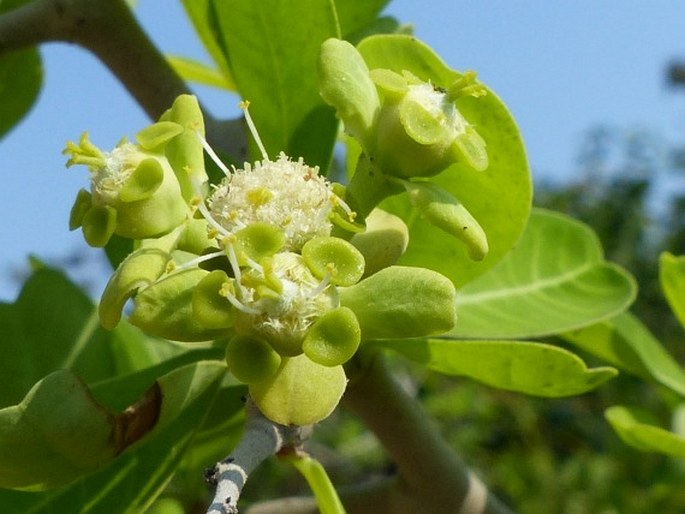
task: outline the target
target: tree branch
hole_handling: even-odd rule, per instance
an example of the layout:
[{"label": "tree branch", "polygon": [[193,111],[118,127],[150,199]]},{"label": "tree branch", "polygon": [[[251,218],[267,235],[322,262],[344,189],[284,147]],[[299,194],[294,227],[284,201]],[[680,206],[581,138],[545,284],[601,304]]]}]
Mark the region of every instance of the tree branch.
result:
[{"label": "tree branch", "polygon": [[295,449],[301,446],[311,433],[311,427],[285,426],[274,423],[263,416],[252,402],[248,400],[247,407],[247,417],[244,432],[237,446],[229,456],[217,463],[206,478],[209,483],[216,485],[216,492],[212,503],[207,510],[207,514],[234,514],[238,512],[237,504],[244,485],[249,475],[261,462],[285,449]]},{"label": "tree branch", "polygon": [[[396,514],[417,512],[473,514],[503,514],[511,512],[497,500],[474,474],[470,473],[432,424],[418,402],[407,394],[394,379],[384,363],[382,356],[378,354],[362,366],[358,359],[349,370],[350,380],[343,401],[375,434],[393,459],[398,468],[399,475],[390,488],[375,489],[373,497],[381,493],[387,506],[386,511]],[[369,501],[360,496],[354,501],[357,505],[350,513],[372,512],[363,506]]]},{"label": "tree branch", "polygon": [[[170,107],[177,96],[190,92],[188,86],[176,73],[137,22],[124,0],[35,0],[0,16],[0,54],[9,51],[51,41],[75,43],[94,53],[112,72],[127,89],[151,119],[155,120]],[[221,121],[217,120],[204,109],[207,138],[212,146],[225,152],[239,161],[246,153],[246,138],[240,119]]]}]

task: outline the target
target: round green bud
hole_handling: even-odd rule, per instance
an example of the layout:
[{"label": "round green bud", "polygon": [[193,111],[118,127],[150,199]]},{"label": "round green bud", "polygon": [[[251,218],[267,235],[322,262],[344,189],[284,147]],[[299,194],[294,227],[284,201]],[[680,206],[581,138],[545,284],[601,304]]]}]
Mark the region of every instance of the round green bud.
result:
[{"label": "round green bud", "polygon": [[347,380],[342,366],[327,367],[314,362],[305,355],[295,357],[283,358],[280,367],[274,376],[267,380],[249,384],[249,392],[256,405],[267,418],[282,425],[307,425],[316,423],[328,417],[338,404],[345,390]]},{"label": "round green bud", "polygon": [[348,286],[355,284],[363,275],[365,262],[362,254],[351,243],[336,237],[317,237],[308,241],[302,248],[302,256],[307,266],[316,277],[322,279],[328,275],[331,283],[335,285]]},{"label": "round green bud", "polygon": [[237,335],[230,340],[226,347],[225,358],[230,372],[240,381],[249,384],[267,380],[274,376],[280,366],[282,358],[265,340],[251,335]]},{"label": "round green bud", "polygon": [[305,355],[315,362],[325,366],[337,366],[345,363],[352,357],[358,348],[361,340],[361,330],[355,314],[351,309],[344,307],[339,307],[324,314],[313,324],[304,340],[302,347]]},{"label": "round green bud", "polygon": [[232,326],[235,318],[234,308],[228,299],[221,294],[222,287],[231,280],[225,272],[221,270],[214,270],[208,274],[197,284],[192,293],[192,310],[194,315],[201,324],[211,329],[215,329],[228,328]]}]

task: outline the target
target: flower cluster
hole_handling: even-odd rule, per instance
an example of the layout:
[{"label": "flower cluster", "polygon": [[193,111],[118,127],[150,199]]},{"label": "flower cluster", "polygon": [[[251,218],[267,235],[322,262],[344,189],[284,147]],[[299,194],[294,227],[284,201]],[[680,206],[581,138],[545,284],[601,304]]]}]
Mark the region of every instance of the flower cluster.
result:
[{"label": "flower cluster", "polygon": [[[369,37],[361,42],[358,49],[344,40],[330,39],[323,43],[319,64],[321,94],[325,101],[336,108],[338,116],[344,122],[346,131],[361,145],[363,157],[348,187],[346,200],[361,213],[367,213],[387,196],[406,191],[412,204],[428,221],[466,244],[471,258],[482,260],[488,253],[487,237],[477,220],[448,192],[429,179],[444,172],[453,165],[464,165],[481,172],[489,167],[485,141],[460,110],[459,102],[487,95],[487,89],[477,81],[474,72],[460,73],[447,67],[427,46],[409,36],[387,35]],[[387,68],[389,61],[394,68]]]},{"label": "flower cluster", "polygon": [[[245,105],[245,116],[264,157],[261,161],[228,168],[219,159],[203,138],[201,113],[193,96],[180,97],[163,119],[137,134],[136,143],[122,143],[110,153],[101,152],[86,139],[66,145],[70,164],[85,164],[91,171],[91,192],[80,192],[72,214],[72,227],[81,226],[88,243],[102,247],[113,233],[136,240],[135,250],[121,263],[105,289],[99,307],[100,321],[108,329],[119,323],[126,302],[133,300],[129,321],[149,334],[179,341],[226,340],[226,361],[229,371],[247,386],[256,405],[269,419],[282,424],[306,425],[324,419],[337,405],[347,385],[343,366],[355,353],[364,339],[416,337],[448,331],[455,322],[454,285],[442,275],[428,270],[392,265],[406,246],[406,228],[399,218],[376,211],[362,224],[345,201],[345,188],[322,177],[317,168],[282,154],[272,161],[262,146]],[[205,151],[226,174],[220,184],[208,185],[202,156]]]}]

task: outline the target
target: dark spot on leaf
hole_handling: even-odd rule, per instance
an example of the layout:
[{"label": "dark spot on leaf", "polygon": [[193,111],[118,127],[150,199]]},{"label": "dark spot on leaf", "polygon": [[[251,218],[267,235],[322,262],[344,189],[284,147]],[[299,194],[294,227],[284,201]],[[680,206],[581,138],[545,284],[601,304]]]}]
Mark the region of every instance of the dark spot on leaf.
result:
[{"label": "dark spot on leaf", "polygon": [[117,455],[126,448],[140,439],[154,427],[158,419],[161,408],[162,397],[162,393],[159,385],[155,382],[143,395],[140,399],[130,406],[120,414],[115,417],[114,421],[113,436],[115,452]]}]

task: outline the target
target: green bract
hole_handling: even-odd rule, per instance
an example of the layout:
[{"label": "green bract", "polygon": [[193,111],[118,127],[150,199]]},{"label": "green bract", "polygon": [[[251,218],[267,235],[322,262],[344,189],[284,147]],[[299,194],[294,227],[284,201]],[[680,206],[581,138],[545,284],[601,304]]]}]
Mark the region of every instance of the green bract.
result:
[{"label": "green bract", "polygon": [[227,345],[225,356],[229,371],[237,378],[247,384],[262,382],[271,378],[279,369],[282,358],[265,340],[253,337],[240,335],[231,339]]},{"label": "green bract", "polygon": [[311,361],[305,354],[297,357],[284,358],[279,369],[273,377],[265,381],[250,384],[249,392],[259,409],[271,420],[284,425],[307,425],[315,423],[327,417],[337,405],[345,389],[347,380],[342,366],[324,366]]}]

